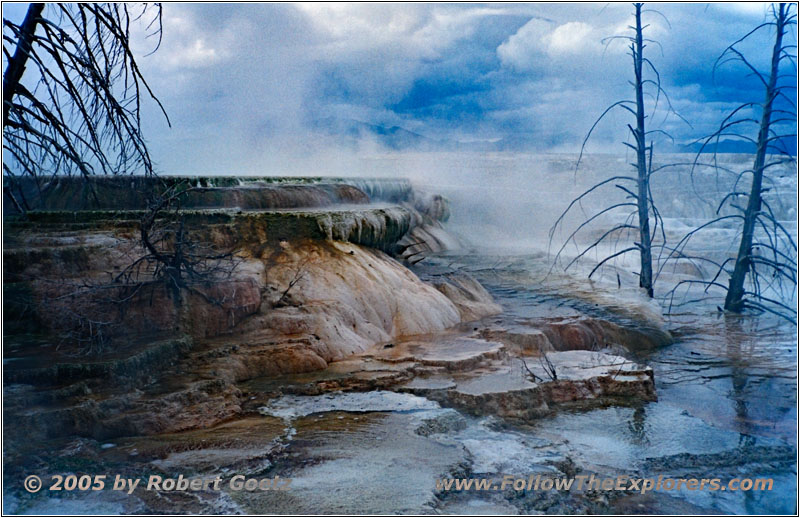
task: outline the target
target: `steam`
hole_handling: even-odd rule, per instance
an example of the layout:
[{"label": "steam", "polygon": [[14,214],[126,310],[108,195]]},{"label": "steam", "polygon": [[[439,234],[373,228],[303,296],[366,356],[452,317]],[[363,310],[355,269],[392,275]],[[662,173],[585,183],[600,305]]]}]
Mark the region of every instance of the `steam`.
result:
[{"label": "steam", "polygon": [[[494,6],[439,4],[305,6],[298,4],[171,4],[164,8],[164,38],[158,51],[139,62],[168,111],[174,126],[169,130],[152,103],[143,103],[144,128],[153,156],[163,174],[343,174],[358,169],[363,158],[391,151],[377,135],[358,124],[387,129],[398,127],[417,134],[445,150],[467,151],[500,142],[508,149],[541,152],[576,152],[588,128],[606,105],[628,95],[629,63],[622,46],[600,46],[599,39],[624,32],[630,12],[629,5],[510,5]],[[657,14],[651,22],[652,37],[659,38],[665,54],[654,56],[675,109],[690,115],[695,131],[679,124],[663,127],[683,143],[710,131],[724,112],[753,93],[737,71],[720,75],[714,85],[709,69],[719,51],[760,22],[761,15],[729,6],[701,6],[685,4],[658,6],[670,20],[671,30]],[[607,152],[624,138],[625,125],[613,116],[597,129],[589,151]],[[139,55],[150,51],[156,42],[140,38],[133,43]]]}]

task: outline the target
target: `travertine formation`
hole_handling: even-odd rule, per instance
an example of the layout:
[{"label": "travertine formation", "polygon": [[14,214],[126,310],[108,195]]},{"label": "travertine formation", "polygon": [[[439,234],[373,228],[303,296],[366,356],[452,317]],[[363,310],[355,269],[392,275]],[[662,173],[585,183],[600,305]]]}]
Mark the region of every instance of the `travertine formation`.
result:
[{"label": "travertine formation", "polygon": [[[137,224],[145,212],[142,197],[154,179],[100,179],[93,185],[62,178],[43,187],[44,196],[26,217],[5,215],[4,288],[6,306],[5,409],[17,424],[10,432],[36,436],[77,435],[101,437],[150,434],[205,427],[251,411],[275,395],[290,392],[317,394],[332,390],[388,389],[416,394],[475,413],[528,419],[549,411],[548,405],[590,400],[609,402],[616,398],[653,399],[652,372],[618,357],[596,352],[610,344],[626,344],[625,331],[594,321],[553,323],[545,328],[510,331],[481,320],[503,311],[478,281],[464,273],[444,272],[421,279],[404,264],[459,244],[442,226],[450,214],[445,198],[417,192],[404,180],[184,178],[195,188],[183,201],[181,213],[188,238],[217,250],[233,250],[234,266],[221,277],[190,284],[179,292],[157,278],[119,276],[144,255]],[[560,376],[556,380],[537,370],[545,354]],[[35,185],[16,185],[31,198]],[[168,177],[167,187],[180,180]]]}]

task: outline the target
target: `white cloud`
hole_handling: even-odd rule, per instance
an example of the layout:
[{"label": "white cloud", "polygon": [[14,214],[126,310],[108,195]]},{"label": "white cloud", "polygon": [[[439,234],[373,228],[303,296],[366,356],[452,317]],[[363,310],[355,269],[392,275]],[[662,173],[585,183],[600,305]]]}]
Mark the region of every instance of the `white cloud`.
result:
[{"label": "white cloud", "polygon": [[342,58],[350,54],[368,51],[373,52],[390,49],[399,55],[424,59],[435,59],[455,42],[468,37],[473,33],[475,22],[482,17],[505,13],[502,9],[483,7],[464,8],[460,6],[416,4],[412,6],[405,4],[314,3],[300,3],[296,7],[306,15],[311,24],[326,40],[324,46],[327,58],[336,57]]},{"label": "white cloud", "polygon": [[537,18],[533,18],[497,48],[497,54],[503,65],[511,67],[519,71],[531,70],[541,59],[541,55],[546,47],[545,38],[551,28],[551,24]]},{"label": "white cloud", "polygon": [[739,13],[757,18],[763,18],[769,11],[771,4],[763,2],[720,2],[717,7]]},{"label": "white cloud", "polygon": [[598,48],[599,42],[593,33],[593,26],[582,22],[569,22],[559,26],[551,33],[547,36],[548,46],[548,51],[552,54],[574,54],[591,52]]},{"label": "white cloud", "polygon": [[[157,69],[162,73],[178,73],[183,69],[194,69],[210,67],[229,57],[227,50],[232,36],[227,30],[219,33],[206,33],[198,30],[198,24],[191,11],[175,9],[171,5],[164,9],[162,22],[163,30],[161,48],[148,59],[148,65]],[[152,38],[145,40],[136,41],[138,47],[145,52],[152,50]]]},{"label": "white cloud", "polygon": [[609,66],[616,68],[615,56],[626,52],[626,41],[615,39],[604,41],[607,36],[627,35],[630,31],[623,25],[621,34],[619,24],[595,25],[579,21],[573,21],[557,24],[537,18],[533,18],[512,35],[496,49],[497,55],[503,65],[519,73],[538,71],[546,75],[551,74],[558,70],[565,72],[575,72],[575,80],[579,81],[584,76],[608,72]]},{"label": "white cloud", "polygon": [[[256,170],[273,156],[272,151],[305,150],[319,140],[308,123],[329,117],[360,120],[371,124],[398,125],[431,137],[470,140],[495,139],[526,133],[579,145],[585,131],[608,103],[630,96],[630,59],[625,56],[628,40],[612,40],[606,49],[602,38],[630,34],[631,5],[630,4],[516,4],[510,5],[432,4],[165,4],[163,48],[140,62],[156,93],[161,96],[174,122],[171,141],[162,130],[151,132],[154,155],[179,168],[196,161],[205,167],[227,168],[228,161],[247,161]],[[674,103],[688,119],[712,120],[716,114],[681,101],[714,97],[713,87],[709,87],[711,65],[723,48],[753,27],[752,18],[733,8],[692,4],[663,4],[656,8],[670,19],[671,30],[658,14],[646,13],[647,35],[662,42],[664,55],[655,44],[647,48]],[[624,113],[611,115],[592,141],[606,144],[625,137]],[[177,155],[173,144],[178,138],[194,147]],[[699,85],[697,92],[674,88],[688,83]],[[759,55],[760,45],[749,50]]]},{"label": "white cloud", "polygon": [[165,60],[167,65],[171,67],[187,67],[191,68],[211,66],[220,60],[220,54],[216,49],[208,47],[206,42],[202,38],[197,38],[192,42],[188,42],[169,56],[167,60]]}]

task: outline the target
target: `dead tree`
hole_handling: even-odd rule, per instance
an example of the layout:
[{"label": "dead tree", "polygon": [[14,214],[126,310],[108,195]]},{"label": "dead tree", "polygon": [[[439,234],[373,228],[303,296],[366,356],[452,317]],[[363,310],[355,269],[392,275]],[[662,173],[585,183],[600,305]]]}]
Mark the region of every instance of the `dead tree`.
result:
[{"label": "dead tree", "polygon": [[153,53],[159,48],[162,32],[160,4],[96,3],[31,3],[21,24],[3,19],[3,50],[7,65],[3,77],[3,100],[4,196],[24,216],[31,208],[18,177],[33,177],[40,195],[56,183],[57,176],[77,175],[86,180],[96,201],[98,194],[90,179],[96,175],[140,174],[151,178],[144,197],[149,199],[140,222],[139,253],[108,282],[85,281],[72,285],[62,279],[51,291],[59,293],[44,300],[48,303],[67,301],[77,323],[75,339],[95,342],[114,321],[104,313],[101,318],[71,302],[82,297],[98,302],[93,306],[113,306],[123,313],[125,305],[146,286],[164,283],[171,291],[177,304],[187,289],[214,304],[225,303],[209,296],[200,286],[229,278],[237,263],[232,251],[222,251],[191,234],[180,211],[180,201],[191,189],[180,183],[169,184],[158,178],[142,132],[140,110],[143,97],[149,96],[158,106],[169,124],[168,116],[143,75],[130,44],[133,33],[140,27],[153,42]]},{"label": "dead tree", "polygon": [[41,192],[56,175],[80,174],[84,179],[100,174],[140,174],[153,177],[143,195],[149,202],[139,230],[145,254],[125,270],[129,272],[143,263],[155,261],[161,265],[152,272],[174,286],[183,286],[186,278],[206,279],[229,254],[208,250],[206,245],[189,241],[181,219],[177,216],[181,198],[192,190],[180,182],[168,184],[157,178],[141,128],[140,108],[142,96],[146,93],[157,103],[168,123],[167,114],[142,74],[131,48],[131,26],[141,25],[155,41],[152,53],[159,48],[162,33],[160,4],[82,3],[32,3],[20,25],[4,19],[4,53],[8,62],[3,78],[4,123],[3,144],[6,155],[3,165],[6,178],[5,195],[20,212],[25,213],[29,207],[20,188],[15,189],[13,179],[22,175],[36,178]]},{"label": "dead tree", "polygon": [[[644,98],[647,89],[653,88],[652,96],[655,100],[654,113],[662,96],[667,104],[667,112],[676,115],[666,94],[662,88],[659,73],[649,58],[644,57],[644,50],[651,41],[643,36],[647,25],[642,25],[643,3],[634,3],[635,25],[630,27],[633,36],[616,36],[603,41],[622,39],[629,41],[629,51],[633,62],[634,78],[632,83],[634,99],[617,101],[608,107],[593,124],[583,142],[576,168],[577,172],[589,138],[602,119],[614,109],[620,108],[630,113],[635,118],[635,126],[628,124],[628,129],[634,143],[624,142],[635,153],[636,161],[632,165],[636,176],[624,175],[613,176],[594,185],[574,199],[560,215],[549,232],[551,245],[555,234],[569,212],[600,188],[614,186],[625,195],[624,201],[607,206],[584,220],[567,238],[555,256],[554,265],[558,263],[562,254],[569,243],[577,244],[576,235],[597,219],[617,209],[630,208],[630,212],[624,223],[618,224],[609,229],[582,251],[565,266],[567,270],[589,252],[621,232],[637,232],[639,237],[631,245],[621,250],[616,250],[598,262],[589,274],[590,279],[601,266],[609,261],[625,254],[638,251],[640,260],[639,276],[639,286],[644,289],[649,297],[653,297],[654,284],[652,251],[656,234],[661,226],[662,241],[666,241],[661,216],[654,202],[650,185],[650,178],[653,173],[652,164],[653,142],[647,143],[648,138],[654,133],[667,134],[660,129],[650,130],[646,128],[647,115]],[[644,78],[647,70],[652,74],[652,78]],[[651,230],[651,217],[654,225]]]},{"label": "dead tree", "polygon": [[[153,52],[159,47],[161,36],[161,4],[69,3],[42,4],[33,2],[29,7],[23,23],[19,24],[3,19],[4,54],[8,64],[3,77],[3,144],[6,155],[2,168],[8,180],[24,174],[42,180],[42,186],[53,175],[79,174],[85,177],[95,174],[153,173],[153,164],[141,130],[140,107],[142,94],[146,93],[157,103],[166,118],[166,113],[142,74],[130,46],[131,27],[141,23],[155,40]],[[19,210],[26,211],[26,201],[19,198],[11,182],[4,193]]]},{"label": "dead tree", "polygon": [[[778,257],[775,243],[765,243],[761,246],[773,252],[773,262],[768,258],[758,257],[754,252],[753,242],[756,225],[759,219],[772,226],[774,231],[783,229],[770,211],[763,212],[761,207],[768,207],[763,198],[763,178],[765,169],[769,164],[765,162],[768,148],[776,146],[770,144],[789,135],[777,135],[771,130],[774,102],[785,87],[778,85],[778,79],[780,62],[787,58],[791,60],[793,56],[787,52],[783,39],[787,27],[796,20],[796,15],[789,15],[789,4],[780,4],[774,14],[774,24],[776,35],[768,78],[752,69],[765,83],[765,99],[761,108],[762,113],[757,140],[757,149],[752,174],[752,182],[747,206],[745,210],[741,241],[725,301],[725,310],[740,312],[747,305],[762,306],[760,301],[745,302],[745,296],[753,294],[758,299],[764,299],[759,292],[747,293],[744,287],[745,278],[749,272],[753,278],[755,289],[759,290],[758,267],[760,263],[769,268],[780,278],[787,277],[796,287],[796,279],[792,273],[793,265]],[[789,232],[783,234],[789,241],[796,252],[796,247]],[[747,62],[732,45],[729,50],[736,53],[743,62]],[[796,113],[792,118],[796,120]]]},{"label": "dead tree", "polygon": [[[115,339],[126,338],[126,321],[142,309],[153,306],[153,300],[165,301],[159,294],[164,293],[173,304],[170,308],[160,306],[160,312],[181,308],[188,296],[198,297],[206,304],[215,306],[231,313],[242,308],[236,297],[236,279],[232,276],[241,261],[234,248],[214,245],[205,236],[197,236],[205,230],[189,224],[180,203],[189,192],[202,189],[190,187],[185,180],[167,185],[163,183],[142,214],[139,239],[119,248],[126,256],[119,269],[113,269],[119,263],[110,262],[111,269],[100,275],[89,272],[82,278],[52,278],[37,276],[25,280],[37,284],[36,313],[47,315],[47,324],[60,339],[58,347],[81,354],[102,353]],[[28,304],[24,301],[13,301],[19,304]]]},{"label": "dead tree", "polygon": [[[795,139],[797,116],[793,93],[791,97],[784,91],[796,89],[796,45],[788,45],[784,39],[791,26],[796,24],[796,11],[792,12],[792,4],[781,4],[771,7],[771,20],[761,24],[725,49],[715,64],[714,69],[728,62],[737,62],[763,84],[765,95],[763,103],[746,102],[734,109],[722,122],[716,131],[703,139],[697,158],[709,146],[719,143],[720,138],[725,137],[753,143],[756,151],[752,169],[734,173],[733,186],[718,204],[716,218],[687,233],[674,249],[680,253],[692,237],[701,230],[726,220],[735,220],[741,223],[737,255],[717,264],[716,275],[710,280],[683,280],[674,288],[686,283],[705,285],[705,291],[714,286],[726,290],[724,309],[736,313],[749,309],[773,313],[792,321],[796,321],[796,309],[784,300],[796,295],[797,279],[796,275],[797,247],[793,236],[780,221],[764,195],[771,189],[764,185],[770,181],[769,175],[774,168],[790,163],[796,168],[796,159],[782,143],[787,139]],[[736,46],[763,29],[775,29],[768,73],[760,71]],[[748,126],[758,129],[756,139],[745,134]],[[738,185],[751,176],[750,188],[745,191]],[[719,281],[724,272],[730,276],[727,286]],[[784,62],[794,73],[780,73]],[[757,114],[749,117],[748,110],[754,110]],[[742,206],[741,199],[746,199],[746,205]],[[675,288],[669,292],[674,296]]]},{"label": "dead tree", "polygon": [[195,286],[229,280],[240,261],[236,256],[233,248],[222,250],[203,239],[196,238],[191,235],[181,210],[181,201],[191,192],[203,189],[191,187],[186,180],[169,185],[163,184],[151,191],[151,197],[140,223],[140,240],[145,253],[122,271],[115,280],[130,283],[141,278],[148,280],[163,281],[172,292],[174,300],[179,304],[182,300],[182,291],[187,290],[201,296],[209,303],[221,305],[221,301],[209,297]]}]

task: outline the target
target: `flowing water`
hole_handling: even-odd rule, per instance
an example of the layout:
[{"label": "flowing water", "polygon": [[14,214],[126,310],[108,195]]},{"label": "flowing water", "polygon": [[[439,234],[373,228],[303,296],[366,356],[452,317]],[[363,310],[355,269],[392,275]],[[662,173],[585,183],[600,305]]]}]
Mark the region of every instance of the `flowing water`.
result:
[{"label": "flowing water", "polygon": [[[364,159],[363,170],[392,177],[411,177],[416,187],[450,198],[452,217],[447,227],[468,245],[463,249],[427,258],[415,268],[421,276],[436,269],[468,271],[485,285],[505,311],[496,321],[509,328],[547,318],[580,315],[598,316],[630,327],[660,318],[676,340],[669,346],[631,351],[637,361],[653,366],[658,400],[627,407],[610,406],[588,410],[568,410],[521,425],[490,417],[470,417],[416,396],[378,391],[362,395],[285,396],[264,410],[264,417],[251,417],[209,430],[152,438],[126,438],[102,447],[103,465],[172,472],[213,470],[222,465],[237,472],[290,475],[296,478],[291,492],[228,493],[207,504],[181,502],[140,508],[123,499],[63,508],[64,501],[35,501],[25,512],[73,511],[136,512],[144,509],[187,512],[344,513],[444,512],[469,514],[535,512],[699,513],[796,514],[797,326],[772,315],[729,316],[718,311],[720,293],[684,290],[668,298],[669,285],[710,272],[684,266],[665,269],[658,281],[656,301],[646,300],[635,287],[635,261],[624,256],[593,281],[585,280],[594,253],[567,275],[554,264],[553,254],[582,217],[612,198],[589,200],[564,222],[567,233],[557,232],[550,247],[549,230],[571,199],[603,176],[627,171],[627,156],[590,156],[576,175],[574,155],[453,154],[385,155]],[[570,465],[605,476],[713,478],[773,478],[773,491],[655,491],[645,495],[627,494],[597,508],[585,502],[598,496],[528,494],[525,498],[505,493],[433,494],[436,477],[553,474],[568,472]],[[717,173],[693,176],[686,169],[654,180],[654,196],[661,205],[668,237],[673,238],[714,213],[709,200],[727,184]],[[795,236],[797,175],[789,168],[776,178],[770,195],[775,212]],[[703,235],[692,250],[723,258],[735,245],[735,229],[728,226]],[[590,232],[564,251],[568,258],[598,235]],[[276,385],[274,380],[254,380],[247,389],[269,391]],[[746,164],[748,157],[726,157],[729,167]],[[599,229],[624,213],[597,219]]]},{"label": "flowing water", "polygon": [[[706,302],[683,306],[681,313],[668,316],[666,323],[676,342],[660,349],[636,351],[636,359],[653,367],[659,400],[633,408],[613,407],[587,411],[563,412],[522,428],[525,436],[565,443],[558,449],[582,467],[612,476],[625,475],[713,478],[758,477],[773,478],[775,486],[772,492],[711,493],[698,491],[664,492],[637,498],[634,507],[618,507],[619,512],[670,513],[678,509],[675,497],[698,507],[694,511],[755,514],[762,513],[794,514],[796,507],[796,427],[797,353],[796,326],[773,316],[724,316]],[[635,291],[622,289],[549,272],[548,256],[537,254],[511,256],[497,253],[453,254],[428,260],[459,267],[475,274],[504,307],[506,315],[521,320],[581,312],[633,325],[614,310],[630,315],[652,311],[652,304],[642,300]],[[615,305],[604,303],[608,296],[614,297]],[[680,454],[693,454],[689,460]]]},{"label": "flowing water", "polygon": [[[676,491],[626,495],[602,507],[587,507],[585,500],[528,495],[527,500],[505,494],[439,494],[438,510],[451,513],[584,512],[589,510],[625,513],[796,513],[797,327],[773,315],[730,316],[719,312],[720,292],[685,289],[668,296],[670,287],[682,280],[708,277],[710,267],[695,262],[671,264],[660,273],[656,301],[646,300],[636,288],[635,257],[621,257],[590,282],[585,277],[592,265],[613,247],[589,254],[567,274],[553,264],[555,251],[580,221],[611,200],[609,192],[583,201],[550,240],[550,228],[571,199],[610,174],[627,174],[629,157],[608,155],[588,157],[577,173],[574,155],[461,154],[380,155],[365,160],[364,168],[391,176],[411,177],[416,188],[445,195],[451,202],[452,217],[446,227],[468,245],[464,249],[429,257],[415,268],[419,274],[452,269],[467,271],[480,280],[503,307],[500,326],[527,325],[540,319],[580,315],[598,316],[630,327],[660,318],[676,340],[667,347],[634,351],[635,359],[653,367],[659,401],[633,406],[567,411],[523,425],[506,423],[492,418],[461,418],[465,423],[437,436],[434,446],[416,437],[411,445],[406,432],[440,410],[373,412],[366,428],[351,427],[345,436],[320,434],[295,452],[313,459],[327,455],[340,460],[319,469],[299,472],[327,485],[303,484],[302,501],[320,502],[320,509],[359,512],[420,511],[419,485],[432,485],[430,474],[459,458],[450,445],[467,452],[467,472],[472,476],[554,474],[554,466],[568,461],[586,471],[611,476],[730,478],[772,478],[774,490],[747,492]],[[674,243],[690,228],[715,216],[715,200],[731,183],[725,172],[709,169],[690,170],[694,156],[670,156],[662,161],[685,164],[654,179],[653,192],[664,218],[663,235]],[[796,240],[796,173],[789,165],[775,175],[769,197],[773,210]],[[724,223],[693,238],[686,251],[722,260],[736,249],[736,227]],[[562,254],[568,259],[598,236],[597,229],[625,218],[621,210],[599,219]],[[330,495],[336,480],[359,484],[359,503]],[[749,157],[721,156],[723,170],[746,169]],[[344,417],[330,412],[317,417],[323,422]],[[350,403],[336,400],[331,408],[347,411]],[[375,451],[374,459],[353,451],[364,448]],[[796,295],[790,294],[786,304],[795,305]]]},{"label": "flowing water", "polygon": [[[635,257],[619,263],[595,283],[584,279],[589,267],[581,265],[570,276],[553,267],[553,253],[564,240],[557,232],[548,256],[549,229],[572,198],[609,174],[625,174],[626,157],[591,156],[575,174],[575,156],[521,157],[504,160],[485,158],[476,168],[455,160],[439,162],[445,178],[470,177],[476,182],[452,183],[438,181],[429,188],[450,197],[453,203],[451,227],[474,244],[473,253],[436,259],[468,270],[478,277],[508,312],[523,318],[564,311],[564,305],[588,314],[618,310],[628,313],[669,311],[665,322],[676,343],[654,351],[640,351],[637,359],[653,367],[659,400],[636,408],[613,408],[559,415],[536,423],[529,431],[543,437],[566,439],[575,462],[614,474],[640,469],[647,474],[703,474],[723,477],[766,476],[776,480],[773,492],[717,492],[685,491],[669,494],[711,512],[738,513],[796,513],[797,466],[795,459],[797,420],[797,326],[773,315],[731,316],[717,311],[725,297],[714,291],[682,290],[668,296],[669,287],[686,278],[701,278],[702,272],[665,267],[656,289],[658,303],[643,301],[635,287]],[[728,184],[724,173],[681,167],[654,180],[653,192],[665,221],[665,234],[675,242],[692,226],[714,217],[713,207]],[[797,175],[792,166],[776,172],[769,198],[774,211],[796,240]],[[720,260],[738,246],[734,229],[727,225],[690,240],[687,251]],[[678,508],[672,499],[662,495],[640,500],[620,512],[671,512]],[[586,199],[577,213],[585,215],[610,203],[607,195]],[[749,156],[723,157],[724,167],[745,169]],[[592,240],[578,237],[577,245],[564,249],[573,255]],[[666,157],[665,162],[693,162],[694,156]],[[678,456],[687,453],[701,456],[694,464]],[[796,293],[783,300],[790,306],[796,305]],[[571,219],[563,226],[575,228],[578,219]]]}]

